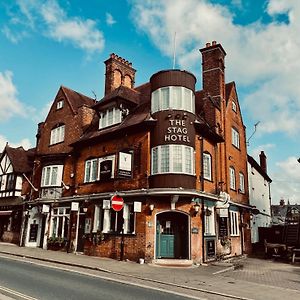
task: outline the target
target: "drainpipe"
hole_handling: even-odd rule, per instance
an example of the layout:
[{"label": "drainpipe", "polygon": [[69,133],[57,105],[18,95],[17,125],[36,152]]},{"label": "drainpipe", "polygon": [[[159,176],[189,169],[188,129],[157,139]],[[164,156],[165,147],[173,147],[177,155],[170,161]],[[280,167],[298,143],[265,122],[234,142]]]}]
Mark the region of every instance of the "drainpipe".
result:
[{"label": "drainpipe", "polygon": [[[204,191],[204,178],[203,173],[204,175],[203,168],[204,164],[203,163],[203,159],[204,143],[203,138],[204,137],[200,136],[200,164],[201,166],[200,175],[201,191]],[[205,243],[204,236],[205,231],[204,224],[204,198],[202,198],[201,206],[201,216],[202,234],[202,262],[204,262],[205,252],[205,248],[204,241]]]}]

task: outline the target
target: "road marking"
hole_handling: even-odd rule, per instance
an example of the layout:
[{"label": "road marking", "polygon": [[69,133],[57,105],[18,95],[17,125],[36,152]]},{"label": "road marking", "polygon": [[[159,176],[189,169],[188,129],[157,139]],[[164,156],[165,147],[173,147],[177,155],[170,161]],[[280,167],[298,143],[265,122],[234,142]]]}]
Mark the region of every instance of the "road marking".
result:
[{"label": "road marking", "polygon": [[[208,300],[207,298],[194,296],[185,294],[178,292],[168,290],[161,288],[148,286],[143,284],[138,283],[130,282],[123,280],[99,275],[87,273],[88,272],[74,270],[57,266],[53,266],[38,262],[29,261],[25,261],[20,258],[11,258],[0,254],[0,257],[7,258],[7,259],[16,260],[25,263],[37,265],[50,268],[69,272],[92,277],[101,279],[118,283],[123,284],[130,285],[134,286],[148,289],[175,295],[191,299],[204,300]],[[39,299],[31,298],[25,298],[24,299],[33,300],[37,300]]]},{"label": "road marking", "polygon": [[30,296],[23,294],[14,290],[12,290],[6,287],[0,286],[0,291],[2,291],[9,294],[10,295],[18,296],[19,297],[23,299],[30,300],[39,300],[36,298],[34,298]]}]

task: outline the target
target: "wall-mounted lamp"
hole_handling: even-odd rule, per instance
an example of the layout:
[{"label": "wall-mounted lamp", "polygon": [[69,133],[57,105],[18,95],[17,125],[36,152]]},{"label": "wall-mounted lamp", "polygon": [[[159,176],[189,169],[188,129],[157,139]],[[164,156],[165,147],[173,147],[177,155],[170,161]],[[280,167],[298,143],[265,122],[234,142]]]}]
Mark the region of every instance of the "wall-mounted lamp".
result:
[{"label": "wall-mounted lamp", "polygon": [[170,119],[172,116],[172,114],[168,114],[167,117],[168,118]]},{"label": "wall-mounted lamp", "polygon": [[150,204],[149,207],[150,215],[151,215],[154,209],[154,204]]},{"label": "wall-mounted lamp", "polygon": [[83,212],[86,213],[87,213],[88,209],[88,207],[83,207]]},{"label": "wall-mounted lamp", "polygon": [[184,113],[183,115],[183,119],[186,120],[188,116],[187,117],[187,113]]},{"label": "wall-mounted lamp", "polygon": [[198,202],[197,201],[193,207],[193,216],[196,216],[200,210],[200,206]]},{"label": "wall-mounted lamp", "polygon": [[70,188],[70,186],[65,184],[62,180],[61,182],[62,184],[64,189],[69,190]]}]

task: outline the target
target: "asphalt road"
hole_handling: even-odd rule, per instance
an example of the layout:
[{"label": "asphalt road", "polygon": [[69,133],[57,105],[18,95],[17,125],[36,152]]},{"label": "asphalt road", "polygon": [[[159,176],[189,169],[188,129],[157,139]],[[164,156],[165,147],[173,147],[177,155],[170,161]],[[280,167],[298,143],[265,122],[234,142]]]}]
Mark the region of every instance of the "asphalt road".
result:
[{"label": "asphalt road", "polygon": [[[53,300],[60,299],[84,300],[103,299],[108,300],[120,299],[124,300],[131,299],[162,299],[160,300],[169,299],[176,300],[191,299],[185,297],[160,291],[119,283],[75,273],[46,267],[19,261],[10,260],[0,257],[0,293],[4,291],[6,288],[37,299],[45,300],[49,299]],[[15,299],[27,299],[21,296],[17,297],[12,295],[12,293],[5,293]]]}]

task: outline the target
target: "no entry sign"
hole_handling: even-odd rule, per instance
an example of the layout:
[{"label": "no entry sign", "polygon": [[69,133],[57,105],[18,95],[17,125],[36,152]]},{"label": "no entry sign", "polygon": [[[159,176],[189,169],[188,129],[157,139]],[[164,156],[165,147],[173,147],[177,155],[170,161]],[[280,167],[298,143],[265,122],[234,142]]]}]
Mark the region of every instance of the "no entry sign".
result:
[{"label": "no entry sign", "polygon": [[115,196],[112,196],[111,201],[111,205],[114,211],[118,211],[122,210],[123,206],[124,206],[124,202],[123,198],[117,195],[113,195]]}]

